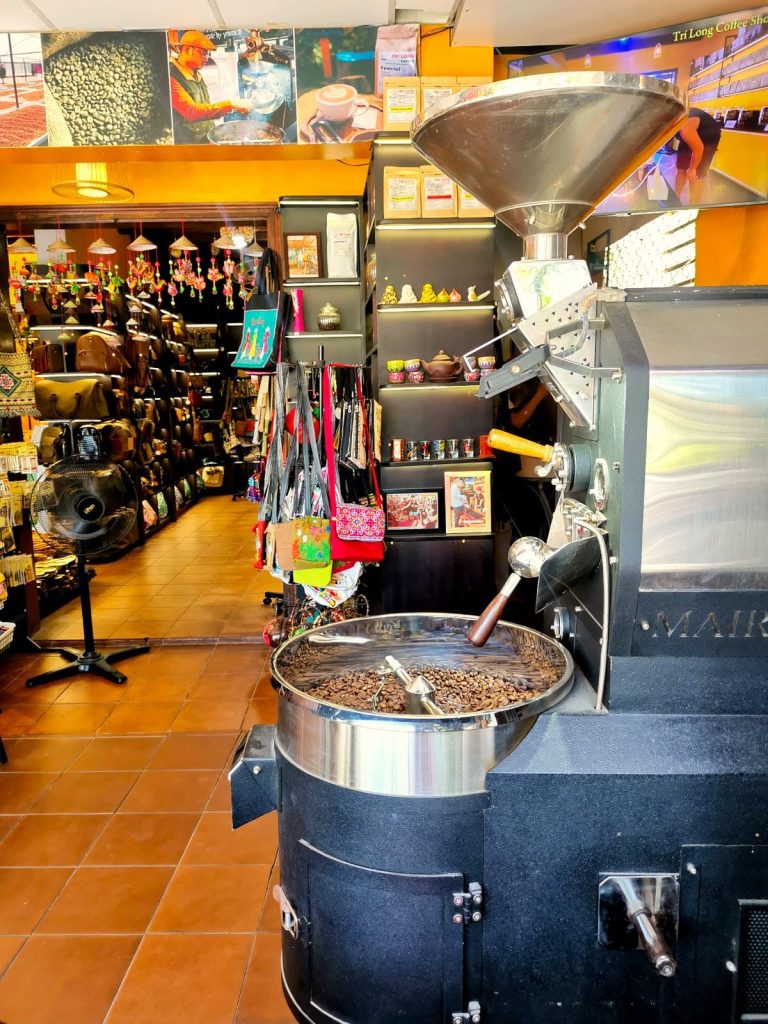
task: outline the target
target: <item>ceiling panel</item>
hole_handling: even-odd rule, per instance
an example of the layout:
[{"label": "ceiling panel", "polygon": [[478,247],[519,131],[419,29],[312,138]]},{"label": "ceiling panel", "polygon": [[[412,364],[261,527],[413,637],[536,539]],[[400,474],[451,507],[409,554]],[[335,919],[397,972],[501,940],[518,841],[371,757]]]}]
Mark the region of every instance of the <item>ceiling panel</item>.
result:
[{"label": "ceiling panel", "polygon": [[730,0],[646,0],[642,5],[622,0],[612,5],[594,0],[576,4],[571,0],[539,0],[534,4],[521,0],[504,3],[497,0],[461,0],[452,42],[457,45],[530,46],[557,46],[598,41],[624,36],[633,33],[742,10],[748,5]]},{"label": "ceiling panel", "polygon": [[48,27],[44,20],[21,0],[0,0],[0,27],[3,32],[34,31],[45,31]]},{"label": "ceiling panel", "polygon": [[217,24],[215,16],[207,0],[188,0],[159,4],[154,0],[135,0],[121,5],[97,4],[89,0],[36,0],[37,9],[59,30],[79,30],[162,29],[175,26],[177,20],[185,25],[216,28]]},{"label": "ceiling panel", "polygon": [[281,3],[271,2],[255,5],[252,0],[215,0],[227,27],[267,27],[271,25],[295,27],[314,27],[323,28],[388,24],[393,19],[394,0],[335,0],[331,3],[322,4],[314,0],[285,0]]}]

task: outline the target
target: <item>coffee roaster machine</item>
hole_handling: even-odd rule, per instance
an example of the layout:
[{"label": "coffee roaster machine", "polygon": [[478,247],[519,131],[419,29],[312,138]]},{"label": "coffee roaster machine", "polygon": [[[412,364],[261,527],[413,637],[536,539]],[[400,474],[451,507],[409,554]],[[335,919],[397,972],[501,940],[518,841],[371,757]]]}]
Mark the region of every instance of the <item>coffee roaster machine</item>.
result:
[{"label": "coffee roaster machine", "polygon": [[[432,108],[413,130],[414,145],[524,237],[524,256],[499,281],[497,302],[520,353],[481,384],[484,398],[537,374],[561,406],[559,443],[547,449],[498,433],[496,446],[535,456],[561,494],[547,545],[512,558],[513,575],[536,575],[541,634],[496,621],[505,594],[475,622],[451,616],[386,616],[328,627],[275,653],[273,670],[280,697],[278,726],[252,730],[231,771],[234,824],[241,825],[277,806],[280,835],[283,986],[297,1020],[351,1024],[551,1024],[689,1024],[768,1021],[768,842],[768,293],[761,289],[599,290],[582,262],[566,259],[566,235],[672,132],[686,110],[682,94],[665,82],[633,76],[585,73],[538,76],[471,89]],[[503,657],[520,646],[559,661],[560,680],[544,698],[484,715],[391,717],[354,712],[312,700],[305,688],[313,676],[436,648],[454,665]]]}]

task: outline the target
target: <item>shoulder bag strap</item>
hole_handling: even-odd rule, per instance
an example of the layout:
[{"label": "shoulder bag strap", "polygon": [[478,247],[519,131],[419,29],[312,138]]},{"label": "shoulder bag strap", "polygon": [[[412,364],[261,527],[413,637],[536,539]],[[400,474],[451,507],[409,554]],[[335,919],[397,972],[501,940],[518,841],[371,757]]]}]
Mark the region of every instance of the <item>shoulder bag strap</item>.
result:
[{"label": "shoulder bag strap", "polygon": [[370,473],[373,479],[373,484],[378,506],[382,507],[382,497],[380,491],[370,435],[366,406],[362,388],[362,368],[358,368],[356,376],[357,393],[362,417],[364,443],[366,455],[368,461]]}]

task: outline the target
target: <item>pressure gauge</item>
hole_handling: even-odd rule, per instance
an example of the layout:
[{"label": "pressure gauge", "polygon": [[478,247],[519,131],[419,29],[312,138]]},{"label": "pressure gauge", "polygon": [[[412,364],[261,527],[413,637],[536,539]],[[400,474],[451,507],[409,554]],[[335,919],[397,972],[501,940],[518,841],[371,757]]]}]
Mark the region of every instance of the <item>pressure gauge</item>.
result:
[{"label": "pressure gauge", "polygon": [[606,508],[608,497],[608,467],[605,459],[597,459],[595,463],[592,482],[592,485],[589,491],[594,500],[595,508],[601,512]]}]

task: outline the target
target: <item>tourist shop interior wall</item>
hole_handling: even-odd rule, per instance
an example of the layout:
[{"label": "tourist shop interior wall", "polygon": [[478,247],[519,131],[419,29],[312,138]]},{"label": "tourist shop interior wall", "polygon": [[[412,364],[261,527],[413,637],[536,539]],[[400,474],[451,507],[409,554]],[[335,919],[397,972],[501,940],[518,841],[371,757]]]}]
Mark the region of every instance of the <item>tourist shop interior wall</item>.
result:
[{"label": "tourist shop interior wall", "polygon": [[[273,203],[282,195],[363,195],[370,156],[370,143],[347,146],[196,147],[185,147],[183,160],[171,147],[119,147],[78,149],[78,159],[115,161],[124,165],[135,195],[132,205],[141,206],[169,203],[174,205],[256,203]],[[768,284],[768,207],[762,206],[702,210],[697,225],[697,285]],[[67,152],[42,149],[0,149],[0,207],[10,210],[21,207],[66,205],[50,188]],[[499,58],[490,47],[452,47],[448,30],[426,26],[421,33],[421,75],[491,75],[505,79],[507,58]],[[98,219],[98,205],[89,208],[90,221]]]}]

